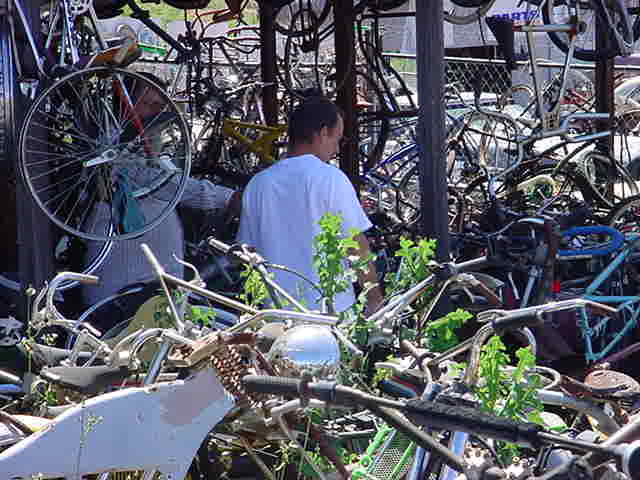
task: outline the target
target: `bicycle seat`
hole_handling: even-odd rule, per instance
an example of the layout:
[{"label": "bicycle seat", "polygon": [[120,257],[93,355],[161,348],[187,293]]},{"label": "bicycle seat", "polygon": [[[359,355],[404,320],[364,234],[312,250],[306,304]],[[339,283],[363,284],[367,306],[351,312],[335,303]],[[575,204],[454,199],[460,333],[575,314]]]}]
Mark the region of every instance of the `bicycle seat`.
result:
[{"label": "bicycle seat", "polygon": [[92,366],[88,367],[47,367],[40,372],[40,377],[50,382],[63,387],[72,389],[79,392],[92,395],[100,393],[108,387],[114,384],[121,384],[129,377],[132,372],[128,367]]},{"label": "bicycle seat", "polygon": [[596,370],[588,375],[583,382],[564,376],[562,378],[562,387],[572,395],[592,397],[603,400],[619,400],[640,395],[640,384],[631,377],[620,372],[609,370]]}]

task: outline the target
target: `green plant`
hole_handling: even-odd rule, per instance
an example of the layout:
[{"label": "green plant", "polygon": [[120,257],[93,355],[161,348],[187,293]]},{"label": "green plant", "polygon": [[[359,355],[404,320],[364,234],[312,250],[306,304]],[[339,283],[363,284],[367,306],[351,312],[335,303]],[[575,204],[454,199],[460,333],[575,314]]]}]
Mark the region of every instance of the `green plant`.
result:
[{"label": "green plant", "polygon": [[[293,442],[281,442],[279,450],[280,461],[275,468],[274,471],[278,472],[279,477],[283,475],[287,466],[295,464],[297,472],[299,477],[314,478],[318,477],[316,470],[326,473],[334,470],[334,465],[325,457],[321,454],[319,444],[313,447],[309,446],[311,428],[322,424],[328,412],[317,408],[306,408],[301,418],[306,421],[306,432],[304,444],[302,446],[307,458],[298,450]],[[349,464],[355,462],[358,456],[357,453],[351,451],[343,446],[341,440],[336,440],[336,442],[332,445],[338,457],[343,464]]]},{"label": "green plant", "polygon": [[441,318],[433,321],[427,324],[425,330],[425,336],[423,341],[426,348],[433,352],[443,352],[455,346],[459,343],[459,339],[455,333],[455,329],[459,328],[468,320],[473,317],[470,313],[462,309],[458,309]]},{"label": "green plant", "polygon": [[387,289],[389,293],[394,293],[405,290],[426,278],[431,272],[431,268],[430,263],[434,257],[436,245],[436,240],[432,239],[419,239],[417,243],[410,239],[401,236],[399,243],[400,247],[393,256],[400,257],[401,261],[397,273],[391,273],[387,275],[385,279]]},{"label": "green plant", "polygon": [[244,280],[243,291],[238,297],[246,304],[255,308],[259,306],[267,299],[268,295],[267,288],[263,279],[259,272],[247,265],[246,265],[241,275]]},{"label": "green plant", "polygon": [[[338,214],[325,213],[319,221],[320,231],[314,238],[314,245],[313,264],[318,274],[318,286],[323,296],[331,307],[336,295],[347,290],[350,284],[356,280],[358,271],[366,268],[373,257],[361,258],[350,253],[359,247],[358,242],[353,238],[359,233],[352,229],[346,237],[342,233],[342,217]],[[348,258],[350,265],[346,269],[343,262],[343,258]]]},{"label": "green plant", "polygon": [[216,315],[214,310],[210,308],[192,305],[189,305],[186,312],[186,319],[190,320],[194,324],[205,327],[211,327],[213,321]]},{"label": "green plant", "polygon": [[[500,337],[494,336],[483,346],[480,358],[479,376],[480,380],[474,391],[480,402],[480,408],[485,411],[493,413],[499,416],[520,420],[525,419],[532,422],[543,424],[541,416],[542,405],[536,396],[536,390],[542,385],[539,375],[529,375],[525,378],[525,373],[535,365],[535,357],[531,352],[530,348],[521,348],[516,351],[517,363],[515,369],[510,371],[506,368],[510,363],[510,359],[506,352],[506,348]],[[508,464],[518,453],[518,446],[507,442],[497,442],[497,454]]]}]

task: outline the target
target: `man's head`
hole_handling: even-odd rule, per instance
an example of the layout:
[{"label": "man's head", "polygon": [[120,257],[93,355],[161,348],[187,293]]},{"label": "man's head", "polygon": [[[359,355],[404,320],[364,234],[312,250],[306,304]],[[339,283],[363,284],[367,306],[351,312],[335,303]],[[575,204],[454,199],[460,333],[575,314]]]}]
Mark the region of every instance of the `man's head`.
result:
[{"label": "man's head", "polygon": [[339,107],[325,97],[313,97],[306,99],[295,108],[289,117],[288,132],[290,146],[289,155],[301,155],[306,153],[313,154],[325,162],[329,161],[338,151],[344,128],[341,111]]}]

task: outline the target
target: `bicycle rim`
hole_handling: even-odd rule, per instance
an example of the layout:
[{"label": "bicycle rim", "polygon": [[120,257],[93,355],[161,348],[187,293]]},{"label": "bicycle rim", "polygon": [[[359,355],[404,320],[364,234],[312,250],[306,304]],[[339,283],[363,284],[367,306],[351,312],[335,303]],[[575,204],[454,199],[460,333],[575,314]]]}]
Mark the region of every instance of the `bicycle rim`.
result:
[{"label": "bicycle rim", "polygon": [[[586,61],[594,61],[600,58],[612,58],[625,52],[630,53],[634,42],[640,32],[640,25],[637,31],[632,27],[630,18],[626,7],[621,0],[613,0],[605,2],[598,0],[587,2],[567,2],[563,0],[548,0],[542,12],[545,24],[567,24],[572,16],[576,15],[577,6],[580,21],[584,23],[584,32],[578,34],[575,43],[574,58]],[[568,33],[554,32],[548,32],[550,39],[560,49],[567,54],[570,44]],[[599,48],[596,44],[596,24],[599,17],[608,28],[606,46]]]},{"label": "bicycle rim", "polygon": [[640,195],[636,196],[630,197],[622,201],[615,205],[607,219],[606,224],[616,229],[625,234],[630,233],[640,233]]},{"label": "bicycle rim", "polygon": [[631,175],[625,167],[621,165],[613,158],[595,151],[590,151],[585,153],[582,157],[578,159],[578,167],[581,175],[589,184],[597,196],[596,199],[602,206],[606,206],[610,208],[617,202],[625,198],[629,198],[638,194],[638,188]]},{"label": "bicycle rim", "polygon": [[[134,238],[154,228],[168,216],[179,201],[189,175],[191,160],[190,133],[180,111],[160,87],[141,75],[123,70],[99,67],[73,73],[57,81],[39,96],[28,111],[20,134],[19,163],[22,178],[35,202],[54,224],[66,231],[84,239],[101,241]],[[157,110],[143,118],[132,110],[141,108],[143,99],[154,98]]]},{"label": "bicycle rim", "polygon": [[464,25],[472,23],[483,17],[494,4],[495,0],[487,0],[481,3],[478,7],[468,8],[463,7],[450,2],[449,3],[449,8],[445,7],[444,14],[444,20],[452,24],[460,25]]},{"label": "bicycle rim", "polygon": [[[331,0],[294,0],[294,1],[278,9],[275,13],[275,27],[276,31],[283,35],[296,37],[310,34],[318,30],[328,17],[331,10]],[[297,17],[298,21],[294,21],[294,17]]]}]

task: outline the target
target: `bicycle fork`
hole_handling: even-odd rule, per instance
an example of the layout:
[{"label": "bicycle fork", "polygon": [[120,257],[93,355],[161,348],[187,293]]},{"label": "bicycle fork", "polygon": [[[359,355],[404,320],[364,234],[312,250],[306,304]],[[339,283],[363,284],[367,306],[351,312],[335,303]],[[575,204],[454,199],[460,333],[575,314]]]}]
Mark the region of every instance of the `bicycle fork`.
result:
[{"label": "bicycle fork", "polygon": [[[424,473],[430,459],[430,455],[423,447],[417,447],[413,463],[408,476],[408,480],[420,480],[424,478]],[[469,435],[465,432],[453,432],[448,446],[454,454],[461,456],[463,455]],[[427,387],[422,395],[422,400],[433,401],[438,394],[442,391],[442,386],[437,384],[427,385]],[[461,473],[445,465],[438,479],[441,480],[453,480]]]}]

